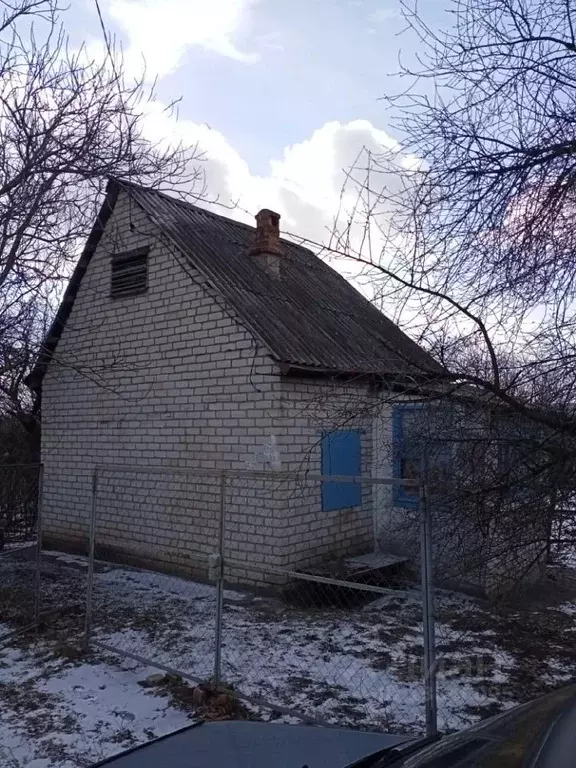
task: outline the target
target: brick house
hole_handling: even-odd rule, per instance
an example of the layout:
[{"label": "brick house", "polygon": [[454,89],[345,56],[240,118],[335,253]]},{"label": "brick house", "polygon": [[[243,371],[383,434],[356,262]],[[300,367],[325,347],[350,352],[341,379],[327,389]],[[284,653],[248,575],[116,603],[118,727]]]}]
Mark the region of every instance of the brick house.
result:
[{"label": "brick house", "polygon": [[[436,363],[332,268],[306,248],[279,238],[279,215],[261,210],[254,228],[150,189],[113,180],[28,384],[42,392],[42,456],[44,464],[44,534],[54,546],[85,549],[91,508],[91,477],[94,466],[105,464],[209,471],[268,467],[329,473],[391,476],[391,406],[379,406],[379,389],[439,371]],[[294,493],[259,493],[256,487],[232,490],[225,536],[233,560],[287,568],[305,567],[329,555],[365,552],[386,541],[386,510],[391,502],[389,488],[373,490],[333,483]],[[203,574],[207,555],[214,550],[217,525],[213,488],[201,490],[201,480],[160,480],[149,473],[110,478],[100,491],[98,535],[113,551],[154,567]],[[267,580],[247,567],[238,580]]]}]

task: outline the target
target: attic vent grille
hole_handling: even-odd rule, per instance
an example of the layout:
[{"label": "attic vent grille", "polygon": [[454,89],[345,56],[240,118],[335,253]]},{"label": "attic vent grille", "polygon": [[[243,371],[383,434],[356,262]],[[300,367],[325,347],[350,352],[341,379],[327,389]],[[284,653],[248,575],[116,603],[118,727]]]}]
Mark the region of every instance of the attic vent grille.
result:
[{"label": "attic vent grille", "polygon": [[125,252],[114,254],[111,261],[111,285],[110,294],[112,298],[134,295],[145,292],[148,286],[148,260],[149,246],[140,248]]}]

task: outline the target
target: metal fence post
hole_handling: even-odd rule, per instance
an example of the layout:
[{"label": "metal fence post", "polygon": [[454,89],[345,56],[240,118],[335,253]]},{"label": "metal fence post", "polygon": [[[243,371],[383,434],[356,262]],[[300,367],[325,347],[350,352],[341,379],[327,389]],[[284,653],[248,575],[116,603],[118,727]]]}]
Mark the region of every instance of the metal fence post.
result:
[{"label": "metal fence post", "polygon": [[225,508],[226,476],[223,471],[220,476],[219,503],[219,522],[218,545],[217,599],[216,603],[215,632],[214,672],[213,674],[214,682],[217,686],[221,680],[221,665],[223,608],[224,586],[224,526]]},{"label": "metal fence post", "polygon": [[433,592],[433,563],[432,534],[430,513],[425,484],[422,484],[420,489],[421,543],[421,578],[423,621],[424,664],[423,664],[425,696],[426,735],[431,736],[437,734],[437,701],[436,678],[435,637],[434,603]]},{"label": "metal fence post", "polygon": [[89,542],[87,582],[86,609],[83,644],[84,651],[88,651],[92,624],[93,594],[94,568],[96,532],[98,477],[98,469],[95,467],[92,477],[92,498],[89,537]]},{"label": "metal fence post", "polygon": [[42,532],[43,486],[44,466],[41,462],[39,466],[37,497],[37,513],[36,517],[37,535],[35,583],[34,608],[34,621],[36,632],[38,632],[40,620],[41,586],[41,574]]}]

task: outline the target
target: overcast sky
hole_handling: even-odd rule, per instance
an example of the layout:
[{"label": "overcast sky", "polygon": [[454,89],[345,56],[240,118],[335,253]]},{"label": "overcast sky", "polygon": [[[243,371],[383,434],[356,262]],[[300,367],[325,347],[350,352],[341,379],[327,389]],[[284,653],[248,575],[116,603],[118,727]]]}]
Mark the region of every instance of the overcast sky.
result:
[{"label": "overcast sky", "polygon": [[[129,72],[141,72],[144,59],[149,79],[157,78],[157,103],[150,108],[149,131],[157,138],[171,134],[192,144],[197,141],[205,152],[209,192],[225,202],[233,200],[254,214],[260,207],[272,207],[282,214],[284,228],[314,239],[321,238],[337,208],[343,174],[364,145],[376,152],[402,138],[390,127],[390,118],[380,97],[401,87],[397,76],[399,50],[408,59],[418,50],[413,36],[399,33],[406,25],[399,12],[399,0],[99,0],[106,24],[123,46]],[[66,24],[96,49],[102,39],[94,0],[74,0]],[[434,25],[446,24],[445,0],[426,0],[426,12]],[[162,105],[182,95],[178,123],[162,114]]]}]

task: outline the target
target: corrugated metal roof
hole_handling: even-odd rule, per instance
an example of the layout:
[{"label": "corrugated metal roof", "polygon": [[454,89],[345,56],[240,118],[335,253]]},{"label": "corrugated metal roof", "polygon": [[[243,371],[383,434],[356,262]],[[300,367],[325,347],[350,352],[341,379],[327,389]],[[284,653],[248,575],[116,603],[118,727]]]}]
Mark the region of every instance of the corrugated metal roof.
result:
[{"label": "corrugated metal roof", "polygon": [[392,375],[440,372],[442,368],[394,323],[376,308],[336,271],[306,248],[282,239],[282,269],[280,279],[267,274],[247,252],[255,237],[255,228],[153,190],[121,182],[122,186],[189,260],[211,283],[233,307],[247,327],[261,339],[274,357],[283,364],[346,373],[374,373]]},{"label": "corrugated metal roof", "polygon": [[255,237],[255,228],[151,189],[112,180],[108,185],[106,197],[27,383],[33,388],[38,388],[70,314],[78,288],[115,206],[119,190],[124,189],[144,210],[181,252],[211,283],[236,312],[247,328],[260,339],[279,363],[325,373],[373,374],[395,378],[436,375],[444,369],[332,268],[303,246],[282,239],[282,276],[276,278],[265,272],[247,252]]}]

